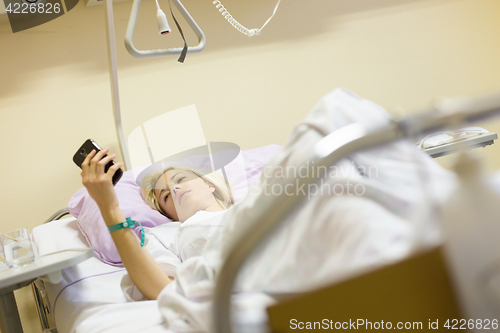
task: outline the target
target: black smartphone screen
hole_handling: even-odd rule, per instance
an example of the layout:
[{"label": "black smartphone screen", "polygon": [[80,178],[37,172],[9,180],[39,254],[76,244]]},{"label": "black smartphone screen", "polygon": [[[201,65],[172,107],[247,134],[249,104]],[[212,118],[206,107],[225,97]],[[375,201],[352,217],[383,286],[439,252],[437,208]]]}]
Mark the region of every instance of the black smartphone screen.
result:
[{"label": "black smartphone screen", "polygon": [[[87,139],[84,143],[78,150],[73,157],[75,164],[81,168],[81,166],[87,155],[94,149],[98,152],[98,151],[102,150],[98,144],[91,139]],[[119,168],[115,173],[112,180],[114,186],[119,181],[123,174],[123,171]],[[110,167],[115,164],[113,160],[105,166],[105,172],[107,172]]]}]

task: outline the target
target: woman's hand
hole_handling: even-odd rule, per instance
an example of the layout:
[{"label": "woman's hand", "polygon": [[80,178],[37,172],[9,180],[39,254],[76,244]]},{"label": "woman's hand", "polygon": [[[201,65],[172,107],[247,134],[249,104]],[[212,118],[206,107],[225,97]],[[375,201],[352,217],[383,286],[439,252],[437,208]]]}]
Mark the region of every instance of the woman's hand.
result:
[{"label": "woman's hand", "polygon": [[110,149],[106,148],[96,153],[95,150],[88,154],[82,164],[82,170],[81,175],[83,184],[87,189],[90,195],[97,203],[102,213],[111,211],[119,208],[119,204],[112,182],[112,178],[114,174],[123,164],[122,162],[117,163],[110,167],[106,173],[104,171],[106,165],[113,160],[116,154],[109,155],[103,158]]}]

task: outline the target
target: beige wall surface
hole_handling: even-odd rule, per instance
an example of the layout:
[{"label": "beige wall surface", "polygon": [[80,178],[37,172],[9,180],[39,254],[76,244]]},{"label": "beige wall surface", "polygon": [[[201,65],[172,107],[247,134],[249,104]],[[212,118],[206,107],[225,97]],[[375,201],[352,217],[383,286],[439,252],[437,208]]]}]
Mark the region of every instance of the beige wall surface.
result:
[{"label": "beige wall surface", "polygon": [[[283,144],[294,125],[302,119],[322,95],[336,87],[344,87],[378,103],[399,117],[429,105],[436,97],[485,93],[500,89],[500,0],[287,0],[282,2],[276,16],[258,37],[249,38],[236,31],[227,23],[209,0],[184,0],[184,4],[207,35],[207,47],[201,54],[188,55],[184,64],[177,63],[176,57],[135,59],[126,52],[123,41],[132,1],[114,4],[118,59],[119,88],[125,135],[147,120],[169,111],[192,104],[196,105],[207,141],[229,141],[248,149],[270,144]],[[0,131],[1,148],[0,172],[2,218],[0,232],[25,227],[32,228],[66,205],[71,195],[82,186],[79,171],[71,159],[77,148],[89,137],[117,152],[118,146],[114,124],[109,80],[103,6],[85,7],[82,0],[76,8],[59,18],[35,28],[13,34],[5,16],[0,18]],[[183,43],[172,24],[173,32],[168,36],[159,36],[156,29],[154,1],[144,0],[141,6],[134,41],[139,49],[180,47]],[[272,13],[276,1],[262,0],[243,1],[225,0],[224,4],[235,18],[248,27],[260,27]],[[18,291],[21,314],[26,332],[37,332],[38,326],[29,288]],[[499,145],[482,150],[491,169],[500,167]],[[500,131],[500,121],[489,121],[481,125],[492,131]],[[197,41],[192,32],[187,32],[188,44],[195,45]],[[162,0],[163,9],[168,13],[168,2]]]}]

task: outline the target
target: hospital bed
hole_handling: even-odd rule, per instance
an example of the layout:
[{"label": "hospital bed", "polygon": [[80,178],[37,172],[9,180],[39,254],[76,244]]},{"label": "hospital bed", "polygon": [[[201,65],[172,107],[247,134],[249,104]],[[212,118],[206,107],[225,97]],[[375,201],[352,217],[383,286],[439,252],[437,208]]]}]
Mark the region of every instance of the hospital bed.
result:
[{"label": "hospital bed", "polygon": [[[45,332],[169,332],[158,310],[157,301],[127,302],[120,287],[120,281],[127,271],[122,267],[110,265],[97,258],[93,258],[63,271],[63,280],[58,284],[51,284],[39,279],[33,286],[36,300],[47,300],[39,304],[41,322]],[[444,129],[451,123],[456,123],[457,118],[464,122],[472,122],[484,119],[500,111],[500,101],[497,96],[475,100],[458,109],[446,110],[442,113],[432,110],[423,116],[392,123],[382,129],[368,130],[359,124],[354,123],[327,136],[315,145],[315,161],[317,165],[333,165],[344,157],[363,150],[379,146],[407,137],[413,137],[416,132],[426,134]],[[238,271],[255,248],[295,209],[304,198],[297,196],[276,196],[267,198],[258,204],[262,209],[247,221],[252,232],[244,235],[239,239],[227,258],[219,275],[214,303],[216,332],[253,331],[247,323],[231,322],[229,300]],[[68,211],[62,210],[50,217],[51,222],[35,228],[32,235],[40,255],[72,248],[88,248],[90,244],[78,228],[77,219],[73,217],[65,217]],[[497,136],[486,133],[481,142],[473,141],[474,145],[487,144]],[[467,148],[469,142],[465,139],[454,143],[453,150]],[[254,331],[266,332],[265,320],[261,318],[265,322],[253,327]],[[265,216],[266,223],[257,223]],[[303,181],[315,182],[319,179],[308,179]],[[285,183],[291,179],[283,179]],[[448,145],[448,152],[452,150]]]}]

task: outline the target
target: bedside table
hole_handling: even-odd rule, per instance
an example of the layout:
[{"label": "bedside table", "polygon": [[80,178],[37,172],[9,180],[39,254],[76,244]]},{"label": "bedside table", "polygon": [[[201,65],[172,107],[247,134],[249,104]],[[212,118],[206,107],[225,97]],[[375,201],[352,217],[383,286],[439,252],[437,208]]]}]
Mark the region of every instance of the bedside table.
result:
[{"label": "bedside table", "polygon": [[14,294],[13,291],[30,284],[37,278],[42,278],[52,283],[56,283],[60,282],[62,277],[61,270],[75,265],[87,259],[93,257],[93,250],[90,248],[86,249],[78,249],[66,250],[36,257],[34,262],[23,267],[13,268],[0,272],[0,331],[3,333],[22,333],[23,331]]}]

